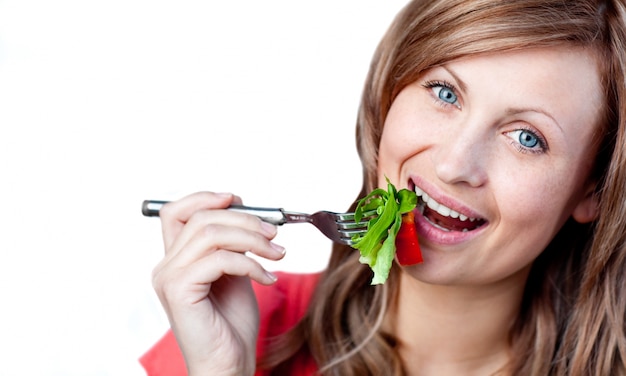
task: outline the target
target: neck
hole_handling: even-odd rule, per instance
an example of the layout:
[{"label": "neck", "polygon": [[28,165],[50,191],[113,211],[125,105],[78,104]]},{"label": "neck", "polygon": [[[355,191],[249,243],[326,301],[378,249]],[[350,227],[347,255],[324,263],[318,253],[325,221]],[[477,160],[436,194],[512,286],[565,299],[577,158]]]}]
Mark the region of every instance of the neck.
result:
[{"label": "neck", "polygon": [[423,283],[402,272],[397,299],[390,316],[396,320],[385,323],[398,341],[398,350],[404,362],[408,375],[477,375],[494,374],[503,369],[509,359],[509,334],[512,325],[519,312],[524,284],[518,281],[506,281],[493,285],[476,287],[442,286]]}]

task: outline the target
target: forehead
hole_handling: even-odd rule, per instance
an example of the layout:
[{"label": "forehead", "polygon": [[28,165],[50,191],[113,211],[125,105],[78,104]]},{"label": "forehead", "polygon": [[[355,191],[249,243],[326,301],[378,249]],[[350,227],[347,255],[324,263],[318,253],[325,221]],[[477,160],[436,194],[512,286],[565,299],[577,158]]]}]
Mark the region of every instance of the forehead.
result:
[{"label": "forehead", "polygon": [[[572,75],[583,73],[592,75],[587,77],[583,76],[577,76],[582,80],[588,78],[599,81],[603,70],[598,54],[594,49],[570,45],[560,45],[549,47],[520,49],[511,51],[504,51],[480,53],[466,56],[440,64],[447,67],[452,65],[460,67],[468,66],[480,73],[481,65],[486,70],[492,70],[493,75],[504,72],[508,75],[523,74],[530,71],[535,76],[542,75],[553,75],[558,78],[570,79]],[[493,70],[494,66],[499,69]]]}]

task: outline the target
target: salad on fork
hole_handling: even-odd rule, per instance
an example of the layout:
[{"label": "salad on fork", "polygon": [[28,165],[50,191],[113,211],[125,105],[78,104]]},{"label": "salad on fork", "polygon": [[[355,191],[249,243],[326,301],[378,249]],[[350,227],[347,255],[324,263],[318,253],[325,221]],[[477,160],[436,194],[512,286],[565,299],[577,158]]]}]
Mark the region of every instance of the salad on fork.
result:
[{"label": "salad on fork", "polygon": [[[410,265],[423,262],[415,228],[413,211],[417,204],[417,196],[414,191],[406,189],[397,190],[387,178],[388,190],[376,189],[358,202],[354,213],[338,213],[322,211],[311,214],[291,212],[278,208],[264,208],[233,205],[227,209],[254,215],[267,222],[277,225],[289,223],[311,223],[331,240],[338,243],[350,246],[360,251],[360,262],[369,266],[374,274],[371,284],[382,284],[387,280],[394,258],[402,265]],[[142,214],[149,217],[158,216],[161,208],[168,201],[145,200],[142,205]]]}]

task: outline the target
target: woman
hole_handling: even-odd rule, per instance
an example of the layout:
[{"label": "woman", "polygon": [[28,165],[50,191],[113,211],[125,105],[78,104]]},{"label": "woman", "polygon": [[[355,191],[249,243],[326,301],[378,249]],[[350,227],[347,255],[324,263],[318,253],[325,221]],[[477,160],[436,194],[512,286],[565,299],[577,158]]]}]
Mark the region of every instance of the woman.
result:
[{"label": "woman", "polygon": [[[364,183],[359,199],[376,187],[385,187],[385,175],[399,188],[415,189],[421,200],[415,219],[425,262],[408,268],[394,265],[385,285],[370,286],[371,270],[358,263],[358,251],[335,244],[328,267],[321,276],[274,276],[242,253],[248,250],[268,259],[281,259],[284,250],[271,242],[277,230],[255,218],[222,210],[239,199],[229,194],[198,193],[166,206],[161,214],[167,255],[155,270],[154,282],[190,374],[253,374],[255,369],[281,374],[372,375],[613,375],[626,374],[625,296],[626,164],[624,153],[625,137],[626,7],[623,1],[561,1],[427,0],[410,2],[398,15],[377,49],[365,87],[357,125],[357,145],[364,168]],[[267,300],[280,301],[255,286],[261,311],[260,364],[254,366],[259,316],[250,279],[261,285],[315,285],[311,302],[293,293],[266,313]],[[307,311],[289,320],[291,329],[276,339],[268,332],[285,303],[295,313],[294,300]],[[150,359],[163,358],[174,349],[151,354]]]}]

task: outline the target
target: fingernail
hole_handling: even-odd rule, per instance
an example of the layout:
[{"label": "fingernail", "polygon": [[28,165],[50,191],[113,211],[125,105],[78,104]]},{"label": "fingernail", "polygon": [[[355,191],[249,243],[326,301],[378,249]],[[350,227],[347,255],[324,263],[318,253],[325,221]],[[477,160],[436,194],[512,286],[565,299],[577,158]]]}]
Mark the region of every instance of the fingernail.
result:
[{"label": "fingernail", "polygon": [[265,271],[266,276],[271,279],[272,282],[276,282],[278,278],[276,275],[268,271]]},{"label": "fingernail", "polygon": [[274,251],[275,250],[280,256],[283,256],[285,253],[286,252],[285,248],[279,245],[272,242],[270,242],[270,245]]},{"label": "fingernail", "polygon": [[263,231],[269,236],[273,236],[275,235],[277,230],[275,225],[273,225],[267,222],[261,221],[261,226]]}]

